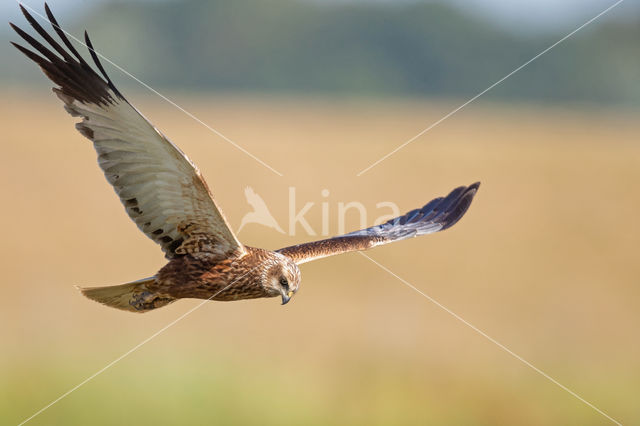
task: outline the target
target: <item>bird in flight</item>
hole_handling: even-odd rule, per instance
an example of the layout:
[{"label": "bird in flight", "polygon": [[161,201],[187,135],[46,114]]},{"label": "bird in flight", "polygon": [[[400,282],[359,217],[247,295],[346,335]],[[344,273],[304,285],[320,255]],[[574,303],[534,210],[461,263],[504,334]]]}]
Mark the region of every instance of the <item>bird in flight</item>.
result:
[{"label": "bird in flight", "polygon": [[46,15],[63,46],[35,20],[21,4],[20,7],[26,19],[48,46],[42,43],[12,23],[12,27],[33,50],[12,42],[15,47],[40,66],[45,75],[56,85],[53,89],[68,113],[81,119],[76,125],[77,130],[92,142],[98,155],[98,163],[123,204],[128,215],[145,235],[160,245],[169,262],[152,277],[121,285],[80,289],[85,296],[108,306],[132,312],[146,312],[185,298],[225,301],[279,296],[285,305],[299,289],[301,280],[299,265],[314,260],[347,252],[364,250],[377,246],[446,229],[454,225],[466,212],[479,187],[479,183],[458,187],[445,197],[436,198],[419,208],[379,225],[327,239],[292,246],[273,251],[243,245],[234,234],[212,195],[199,170],[189,158],[129,103],[107,75],[85,31],[85,42],[98,73],[75,49],[45,3]]}]

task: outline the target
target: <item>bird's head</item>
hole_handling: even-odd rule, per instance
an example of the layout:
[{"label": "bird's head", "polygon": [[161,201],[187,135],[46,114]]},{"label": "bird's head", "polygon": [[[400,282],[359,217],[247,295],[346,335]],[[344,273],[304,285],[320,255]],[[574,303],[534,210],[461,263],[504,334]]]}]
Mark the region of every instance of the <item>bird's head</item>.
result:
[{"label": "bird's head", "polygon": [[296,263],[288,257],[278,253],[274,253],[276,257],[274,262],[267,270],[265,279],[263,283],[270,295],[275,296],[281,296],[283,305],[287,303],[299,289],[301,278],[300,271]]}]

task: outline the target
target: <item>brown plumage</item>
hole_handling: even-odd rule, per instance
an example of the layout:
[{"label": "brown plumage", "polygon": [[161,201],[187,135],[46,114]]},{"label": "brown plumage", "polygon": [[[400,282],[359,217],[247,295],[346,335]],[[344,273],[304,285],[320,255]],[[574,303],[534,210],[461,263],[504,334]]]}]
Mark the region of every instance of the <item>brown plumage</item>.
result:
[{"label": "brown plumage", "polygon": [[356,250],[364,250],[378,245],[439,231],[452,226],[464,215],[479,187],[479,183],[454,189],[447,197],[434,199],[423,207],[380,225],[328,239],[307,243],[272,251],[244,246],[233,233],[198,169],[180,149],[172,143],[131,105],[116,88],[104,70],[86,32],[85,41],[99,74],[86,62],[70,42],[45,3],[47,18],[65,47],[61,45],[20,5],[27,20],[50,47],[43,44],[13,24],[11,26],[37,53],[15,43],[15,47],[40,66],[43,71],[57,86],[53,89],[71,115],[83,119],[75,125],[80,133],[94,143],[99,165],[125,207],[126,212],[143,233],[161,246],[169,262],[152,277],[117,286],[82,288],[83,295],[114,308],[137,312],[145,312],[168,304],[178,299],[189,298],[224,301],[281,296],[283,305],[298,291],[301,277],[298,265],[315,259]]}]

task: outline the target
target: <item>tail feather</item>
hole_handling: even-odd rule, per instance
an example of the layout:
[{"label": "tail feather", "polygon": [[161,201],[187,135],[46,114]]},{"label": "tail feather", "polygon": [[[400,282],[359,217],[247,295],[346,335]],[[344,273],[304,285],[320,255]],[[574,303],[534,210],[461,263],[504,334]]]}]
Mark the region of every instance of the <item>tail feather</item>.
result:
[{"label": "tail feather", "polygon": [[165,295],[159,295],[149,290],[147,284],[155,282],[155,277],[151,277],[128,283],[114,286],[94,287],[78,287],[84,296],[105,305],[118,309],[132,312],[143,313],[166,305],[176,300]]}]

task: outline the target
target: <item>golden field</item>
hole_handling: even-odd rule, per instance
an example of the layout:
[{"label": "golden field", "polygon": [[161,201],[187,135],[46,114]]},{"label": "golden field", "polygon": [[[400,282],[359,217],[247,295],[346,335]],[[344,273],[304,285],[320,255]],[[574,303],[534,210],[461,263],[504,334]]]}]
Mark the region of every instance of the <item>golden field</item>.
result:
[{"label": "golden field", "polygon": [[[360,177],[355,174],[450,111],[462,101],[428,103],[414,100],[193,96],[174,93],[173,100],[282,173],[281,178],[169,104],[149,95],[133,94],[129,99],[198,164],[234,229],[250,209],[242,191],[249,185],[264,198],[274,216],[286,230],[289,187],[295,186],[299,209],[307,200],[316,204],[305,217],[319,231],[322,201],[330,203],[330,233],[337,233],[336,208],[339,201],[362,201],[374,219],[379,201],[394,201],[406,212],[460,185],[482,180],[480,191],[466,216],[448,231],[371,250],[366,254],[623,424],[640,424],[640,264],[637,259],[640,240],[640,124],[635,113],[602,109],[490,104],[480,99]],[[207,303],[32,420],[29,424],[305,424],[600,425],[612,422],[359,254],[349,254],[304,265],[302,289],[286,308],[275,299],[230,303]],[[151,275],[164,264],[161,252],[128,218],[96,164],[92,145],[78,134],[55,96],[10,92],[1,106],[4,151],[0,163],[3,225],[0,378],[0,424],[19,423],[198,304],[190,299],[141,316],[110,309],[83,298],[72,285],[112,285]],[[247,225],[238,236],[247,244],[273,249],[311,239],[300,227],[294,238],[257,225]],[[354,230],[359,224],[353,216],[346,229]]]}]

